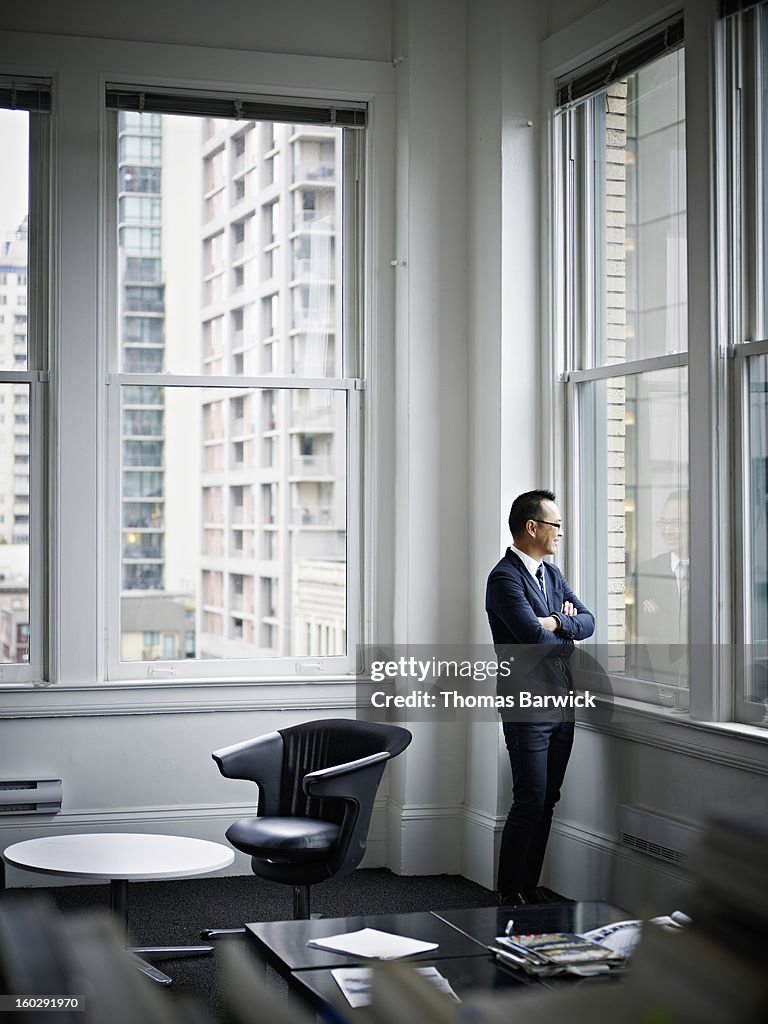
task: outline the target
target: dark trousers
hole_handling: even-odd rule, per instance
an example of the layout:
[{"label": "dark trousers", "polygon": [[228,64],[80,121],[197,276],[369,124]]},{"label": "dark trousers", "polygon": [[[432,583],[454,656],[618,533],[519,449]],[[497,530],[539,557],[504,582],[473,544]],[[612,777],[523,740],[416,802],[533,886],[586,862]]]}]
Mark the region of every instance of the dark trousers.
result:
[{"label": "dark trousers", "polygon": [[513,801],[502,834],[497,883],[499,892],[503,896],[538,885],[555,805],[558,801],[574,738],[574,721],[556,721],[552,722],[503,722],[503,729],[513,776]]}]

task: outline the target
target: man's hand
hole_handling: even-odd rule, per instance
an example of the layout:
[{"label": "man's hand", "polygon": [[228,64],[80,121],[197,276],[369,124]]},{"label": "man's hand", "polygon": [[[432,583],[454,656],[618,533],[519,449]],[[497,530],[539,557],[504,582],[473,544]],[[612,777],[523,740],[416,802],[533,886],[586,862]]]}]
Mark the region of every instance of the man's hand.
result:
[{"label": "man's hand", "polygon": [[571,601],[565,601],[562,607],[562,613],[570,617],[575,617],[578,613],[576,608]]},{"label": "man's hand", "polygon": [[538,620],[544,629],[551,632],[556,632],[560,625],[558,619],[554,616],[550,616],[544,617],[538,617]]}]

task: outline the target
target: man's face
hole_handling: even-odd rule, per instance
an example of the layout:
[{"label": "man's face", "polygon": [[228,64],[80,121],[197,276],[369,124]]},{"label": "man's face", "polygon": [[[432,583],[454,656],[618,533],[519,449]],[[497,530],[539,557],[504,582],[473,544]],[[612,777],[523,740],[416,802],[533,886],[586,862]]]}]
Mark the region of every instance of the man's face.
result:
[{"label": "man's face", "polygon": [[661,535],[668,550],[684,558],[688,557],[689,519],[689,512],[687,502],[682,502],[675,499],[669,499],[665,504],[661,517],[658,521],[658,525]]},{"label": "man's face", "polygon": [[541,506],[541,511],[537,519],[545,522],[538,521],[534,523],[536,530],[536,542],[539,549],[539,557],[555,554],[562,532],[561,528],[562,524],[561,514],[555,502],[544,501]]}]

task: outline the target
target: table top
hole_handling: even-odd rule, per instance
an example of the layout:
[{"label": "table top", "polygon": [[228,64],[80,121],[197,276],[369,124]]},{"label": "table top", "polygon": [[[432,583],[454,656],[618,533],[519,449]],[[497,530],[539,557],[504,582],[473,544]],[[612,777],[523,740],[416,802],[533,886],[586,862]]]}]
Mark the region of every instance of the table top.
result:
[{"label": "table top", "polygon": [[356,916],[351,917],[256,923],[246,924],[247,936],[261,956],[280,973],[288,977],[295,971],[355,965],[373,962],[358,955],[338,953],[306,946],[307,940],[357,930],[368,927],[438,944],[438,948],[408,958],[409,962],[421,962],[453,957],[488,957],[488,951],[477,941],[429,912]]},{"label": "table top", "polygon": [[[472,991],[573,987],[584,983],[584,979],[534,977],[499,964],[485,946],[503,933],[510,917],[521,933],[557,930],[579,932],[631,917],[626,911],[601,901],[581,901],[513,907],[488,907],[393,915],[372,915],[354,918],[253,924],[245,926],[261,956],[287,978],[291,986],[316,1009],[331,1005],[353,1018],[364,1011],[351,1010],[330,969],[341,966],[371,966],[374,960],[346,957],[304,946],[307,939],[366,926],[439,942],[439,948],[406,960],[417,966],[435,966],[459,995]],[[594,978],[589,983],[604,983],[606,978]],[[440,925],[454,930],[453,939]]]},{"label": "table top", "polygon": [[56,835],[29,840],[7,847],[1,856],[11,866],[39,873],[98,879],[126,879],[130,880],[176,878],[208,873],[228,866],[234,859],[234,850],[221,844],[189,837],[166,835],[122,833]]}]

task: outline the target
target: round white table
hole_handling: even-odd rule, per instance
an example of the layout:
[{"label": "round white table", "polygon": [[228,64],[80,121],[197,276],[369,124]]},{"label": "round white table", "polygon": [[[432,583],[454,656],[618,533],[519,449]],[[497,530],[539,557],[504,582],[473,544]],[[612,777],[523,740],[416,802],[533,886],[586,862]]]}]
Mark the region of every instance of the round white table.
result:
[{"label": "round white table", "polygon": [[[12,866],[35,873],[110,881],[110,906],[127,926],[128,881],[133,880],[175,878],[206,874],[226,867],[234,861],[234,850],[221,844],[196,838],[165,835],[121,833],[55,835],[21,842],[6,848],[2,855],[4,861]],[[171,978],[145,961],[142,957],[166,958],[211,953],[213,946],[142,947],[129,950],[137,965],[145,974],[162,984],[171,984]]]}]

